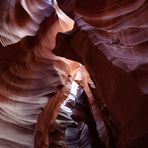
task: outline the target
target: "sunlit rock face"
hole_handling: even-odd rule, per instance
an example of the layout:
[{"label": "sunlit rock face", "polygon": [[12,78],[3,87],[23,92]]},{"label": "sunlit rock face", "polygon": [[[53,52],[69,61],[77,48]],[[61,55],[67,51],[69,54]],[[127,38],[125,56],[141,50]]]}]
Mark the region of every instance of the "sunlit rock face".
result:
[{"label": "sunlit rock face", "polygon": [[[1,0],[0,3],[0,148],[32,148],[73,147],[73,142],[80,147],[84,145],[89,147],[93,146],[107,148],[148,148],[148,121],[147,116],[148,112],[147,108],[148,100],[148,68],[147,64],[148,60],[147,42],[148,38],[147,26],[148,4],[148,0],[86,0],[85,2],[81,0],[42,0]],[[69,113],[64,112],[60,107],[64,100],[69,97],[71,81],[76,81],[86,94],[77,98],[74,104],[79,104],[78,110],[73,110],[73,116],[76,121],[71,118]],[[64,57],[80,63],[75,63],[60,57]],[[72,128],[68,127],[68,124],[73,124]],[[81,64],[85,65],[87,72],[84,68]],[[57,129],[56,125],[61,127],[61,129]],[[57,58],[54,54],[61,56]],[[89,136],[94,139],[89,140]],[[81,140],[79,144],[77,140]],[[74,95],[75,99],[78,96]],[[90,129],[90,136],[88,132]]]},{"label": "sunlit rock face", "polygon": [[117,147],[124,148],[136,148],[140,147],[144,148],[148,147],[148,143],[146,139],[148,138],[147,102],[148,96],[148,82],[147,66],[148,60],[147,56],[148,52],[147,50],[148,44],[147,42],[148,38],[147,28],[148,23],[147,19],[148,9],[148,2],[145,0],[127,0],[123,1],[115,0],[111,1],[107,0],[103,1],[90,0],[84,1],[74,1],[58,0],[60,8],[68,15],[73,18],[75,22],[75,26],[73,30],[64,34],[60,33],[57,36],[56,48],[52,51],[56,54],[80,62],[86,66],[91,78],[94,82],[96,87],[96,99],[102,102],[108,113],[105,115],[102,113],[106,121],[108,128],[111,129],[114,141]]},{"label": "sunlit rock face", "polygon": [[6,0],[2,0],[0,3],[0,49],[0,130],[1,128],[0,137],[0,148],[21,148],[44,147],[48,147],[48,129],[49,125],[53,124],[58,113],[61,103],[66,97],[70,88],[70,81],[69,77],[70,73],[70,69],[66,60],[66,62],[62,59],[53,55],[51,51],[55,44],[55,36],[58,31],[65,31],[71,28],[72,24],[62,25],[66,22],[60,20],[50,0],[24,0],[19,1],[13,0],[12,1]]},{"label": "sunlit rock face", "polygon": [[0,40],[1,44],[4,46],[17,42],[22,38],[29,35],[35,35],[39,28],[40,23],[47,17],[51,15],[51,12],[52,14],[54,10],[52,6],[50,1],[46,0],[22,0],[20,1],[14,0],[8,1],[10,0],[2,0],[0,3],[0,9],[1,7],[0,13],[1,11],[0,17],[1,15]]}]

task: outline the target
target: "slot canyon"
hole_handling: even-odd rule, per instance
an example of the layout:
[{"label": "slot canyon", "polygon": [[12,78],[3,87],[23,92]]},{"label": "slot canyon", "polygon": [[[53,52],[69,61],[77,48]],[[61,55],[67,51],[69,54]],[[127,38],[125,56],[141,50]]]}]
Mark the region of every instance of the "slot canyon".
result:
[{"label": "slot canyon", "polygon": [[0,148],[148,148],[148,17],[148,0],[0,0]]}]

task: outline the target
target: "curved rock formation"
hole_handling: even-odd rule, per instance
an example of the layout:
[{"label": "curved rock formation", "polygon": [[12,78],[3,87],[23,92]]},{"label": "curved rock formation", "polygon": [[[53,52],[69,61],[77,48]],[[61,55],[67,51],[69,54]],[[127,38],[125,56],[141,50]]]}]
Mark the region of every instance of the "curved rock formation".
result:
[{"label": "curved rock formation", "polygon": [[0,135],[0,148],[19,148],[44,147],[48,147],[48,130],[50,125],[54,123],[56,117],[62,101],[67,97],[70,87],[70,81],[69,77],[70,73],[70,69],[67,62],[60,58],[56,57],[50,52],[55,43],[55,36],[58,31],[64,31],[64,29],[70,29],[70,25],[65,28],[62,28],[62,24],[56,13],[55,9],[53,7],[51,2],[47,0],[35,0],[15,1],[17,0],[8,1],[2,0],[0,3],[1,18],[0,27],[0,48],[1,52],[0,57],[0,126],[1,130]]},{"label": "curved rock formation", "polygon": [[113,136],[116,142],[117,147],[121,147],[125,148],[132,147],[147,147],[148,130],[147,109],[147,83],[147,41],[148,37],[147,30],[147,21],[146,17],[148,9],[148,2],[145,0],[134,0],[121,1],[117,0],[111,1],[107,0],[103,1],[88,0],[84,2],[80,1],[73,1],[69,7],[69,9],[65,6],[68,1],[60,0],[59,1],[60,8],[75,20],[75,28],[70,32],[65,34],[59,33],[57,36],[57,41],[56,48],[52,51],[56,54],[83,63],[89,72],[91,79],[95,82],[97,97],[95,98],[101,100],[108,112],[108,123],[112,131]]},{"label": "curved rock formation", "polygon": [[[69,137],[79,137],[77,135],[82,133],[82,146],[85,138],[88,140],[86,145],[90,146],[87,131],[91,129],[90,133],[96,133],[97,147],[118,148],[148,148],[148,121],[147,116],[148,112],[147,108],[148,98],[148,71],[147,67],[148,59],[147,57],[148,53],[147,46],[148,34],[147,30],[148,26],[147,16],[148,12],[148,1],[144,0],[87,0],[85,1],[79,0],[2,0],[0,2],[0,100],[0,148],[39,148],[66,147],[71,145],[71,139]],[[88,125],[88,129],[84,124],[78,123],[76,135],[71,131],[76,130],[67,126],[69,122],[73,122],[68,113],[62,114],[60,107],[63,102],[69,95],[72,81],[76,81],[81,87],[85,93],[85,96],[80,97],[80,102],[85,98],[84,104],[81,106],[89,116],[92,121],[88,122],[88,117],[84,120],[85,116],[82,112],[82,121]],[[64,128],[62,129],[57,129],[58,117],[69,121],[66,125],[59,124]],[[73,135],[68,135],[68,145],[64,145],[64,135],[67,131]],[[56,131],[60,133],[63,130],[59,140],[56,134]],[[82,106],[88,101],[87,108]],[[87,71],[79,64],[80,63],[86,67]],[[90,122],[94,124],[94,128],[91,128]],[[68,59],[79,62],[77,63],[67,60]],[[54,54],[61,56],[57,58]],[[76,113],[80,114],[81,110]],[[89,81],[91,77],[92,81]]]}]

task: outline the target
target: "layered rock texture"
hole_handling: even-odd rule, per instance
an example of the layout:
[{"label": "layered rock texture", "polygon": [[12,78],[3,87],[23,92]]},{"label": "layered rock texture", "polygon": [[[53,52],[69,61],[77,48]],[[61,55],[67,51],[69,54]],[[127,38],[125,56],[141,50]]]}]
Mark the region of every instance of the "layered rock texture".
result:
[{"label": "layered rock texture", "polygon": [[[148,103],[148,42],[148,22],[147,18],[148,12],[148,1],[144,0],[84,0],[59,0],[55,1],[49,0],[1,0],[0,3],[0,148],[45,148],[64,147],[74,148],[78,147],[83,148],[148,148],[148,111],[147,107]],[[73,87],[74,80],[77,84],[77,87]],[[71,93],[74,88],[77,93]]]},{"label": "layered rock texture", "polygon": [[[123,1],[115,0],[111,1],[107,0],[103,1],[84,1],[75,1],[71,2],[59,0],[59,4],[62,10],[74,19],[75,23],[75,27],[72,31],[65,34],[59,33],[57,36],[57,42],[56,47],[53,52],[58,55],[78,61],[84,64],[96,86],[94,94],[96,95],[95,100],[101,101],[103,105],[103,108],[107,109],[107,114],[103,116],[112,135],[117,147],[121,147],[125,148],[130,147],[147,147],[148,130],[147,109],[147,93],[148,88],[147,77],[147,42],[148,38],[147,29],[147,22],[146,16],[148,13],[148,2],[139,0],[129,1],[131,0]],[[66,8],[67,3],[69,4]]]},{"label": "layered rock texture", "polygon": [[[0,58],[0,130],[1,128],[0,137],[0,148],[19,148],[46,147],[48,134],[49,125],[53,124],[60,108],[60,105],[67,96],[70,89],[70,80],[68,76],[70,73],[70,69],[67,62],[65,62],[60,58],[56,57],[51,53],[51,49],[54,47],[55,41],[55,36],[58,31],[64,30],[53,7],[51,2],[46,0],[34,0],[14,1],[16,0],[9,1],[0,1],[1,12],[0,33],[0,43],[1,41],[0,50],[1,51]],[[71,24],[64,27],[70,28]]]}]

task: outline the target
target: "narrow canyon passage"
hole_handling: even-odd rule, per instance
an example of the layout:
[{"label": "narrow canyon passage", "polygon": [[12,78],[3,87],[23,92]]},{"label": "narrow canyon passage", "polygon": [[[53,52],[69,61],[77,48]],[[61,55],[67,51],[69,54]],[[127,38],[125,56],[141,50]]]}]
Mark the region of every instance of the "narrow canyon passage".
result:
[{"label": "narrow canyon passage", "polygon": [[0,148],[148,148],[148,111],[147,107],[148,103],[148,22],[147,18],[148,12],[148,0],[84,0],[0,0]]}]

